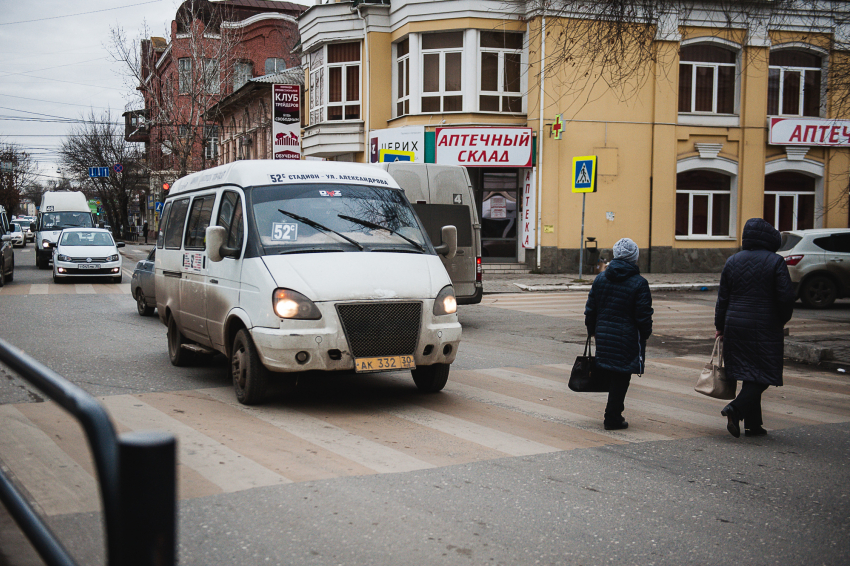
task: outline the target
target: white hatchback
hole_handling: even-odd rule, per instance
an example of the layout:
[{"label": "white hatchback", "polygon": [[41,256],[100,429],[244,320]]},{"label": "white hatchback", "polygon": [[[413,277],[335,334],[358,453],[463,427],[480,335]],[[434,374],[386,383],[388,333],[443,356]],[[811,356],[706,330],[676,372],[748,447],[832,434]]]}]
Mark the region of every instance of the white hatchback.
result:
[{"label": "white hatchback", "polygon": [[66,228],[61,233],[53,251],[53,281],[59,283],[69,277],[111,277],[114,283],[120,283],[122,279],[122,259],[117,248],[125,246],[123,242],[116,243],[109,232],[104,229],[90,228]]}]

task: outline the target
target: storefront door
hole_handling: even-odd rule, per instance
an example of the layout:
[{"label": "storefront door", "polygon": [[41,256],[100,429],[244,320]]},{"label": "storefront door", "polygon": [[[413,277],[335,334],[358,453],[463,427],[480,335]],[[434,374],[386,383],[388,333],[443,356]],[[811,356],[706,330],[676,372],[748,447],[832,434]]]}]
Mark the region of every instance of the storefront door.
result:
[{"label": "storefront door", "polygon": [[478,169],[473,181],[476,192],[476,202],[479,208],[482,227],[481,231],[483,263],[513,263],[517,261],[517,228],[519,184],[519,169]]}]

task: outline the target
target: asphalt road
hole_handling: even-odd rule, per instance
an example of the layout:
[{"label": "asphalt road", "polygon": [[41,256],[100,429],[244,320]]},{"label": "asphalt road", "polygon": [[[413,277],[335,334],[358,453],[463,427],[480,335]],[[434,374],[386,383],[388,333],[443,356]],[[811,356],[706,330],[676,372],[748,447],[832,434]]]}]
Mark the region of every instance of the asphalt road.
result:
[{"label": "asphalt road", "polygon": [[[723,402],[702,398],[690,390],[711,345],[713,297],[701,293],[656,295],[656,333],[649,346],[650,370],[634,382],[626,401],[627,432],[606,433],[600,426],[604,395],[575,395],[564,387],[569,365],[584,344],[581,295],[486,296],[481,306],[462,307],[463,343],[445,392],[427,397],[417,393],[408,374],[310,376],[295,398],[274,397],[263,407],[246,409],[234,402],[225,358],[219,356],[200,366],[178,369],[168,363],[164,328],[155,317],[139,318],[126,284],[52,285],[48,271],[39,271],[18,251],[16,281],[0,292],[0,314],[6,323],[0,335],[101,399],[122,431],[148,427],[171,429],[179,438],[179,552],[181,564],[505,564],[847,564],[850,560],[850,471],[850,387],[846,375],[789,363],[785,387],[765,393],[767,438],[733,439],[718,412]],[[14,474],[82,565],[103,563],[99,513],[86,450],[79,432],[58,409],[5,368],[0,370],[0,465]],[[40,564],[5,514],[0,511],[0,564]],[[850,310],[840,309],[826,313],[804,313],[791,326],[848,336]]]}]

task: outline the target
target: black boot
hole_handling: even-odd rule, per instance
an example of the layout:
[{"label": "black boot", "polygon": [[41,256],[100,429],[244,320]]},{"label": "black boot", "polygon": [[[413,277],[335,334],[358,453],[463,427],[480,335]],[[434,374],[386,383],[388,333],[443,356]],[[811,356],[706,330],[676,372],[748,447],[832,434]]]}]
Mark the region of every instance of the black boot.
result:
[{"label": "black boot", "polygon": [[727,417],[727,430],[736,438],[740,438],[740,427],[739,423],[740,419],[736,411],[730,403],[721,411],[721,415]]},{"label": "black boot", "polygon": [[762,436],[767,435],[767,431],[761,426],[756,426],[745,429],[744,433],[746,437],[751,437]]}]

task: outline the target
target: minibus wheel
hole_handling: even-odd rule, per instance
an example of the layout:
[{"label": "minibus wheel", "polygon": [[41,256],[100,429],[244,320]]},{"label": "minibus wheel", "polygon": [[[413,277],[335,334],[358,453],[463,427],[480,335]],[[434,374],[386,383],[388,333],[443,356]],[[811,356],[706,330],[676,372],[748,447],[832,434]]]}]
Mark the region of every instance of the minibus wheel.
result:
[{"label": "minibus wheel", "polygon": [[167,330],[168,353],[172,364],[179,367],[189,365],[193,353],[181,346],[189,342],[182,334],[179,329],[173,316],[169,316]]},{"label": "minibus wheel", "polygon": [[234,388],[237,399],[240,403],[247,405],[259,404],[264,400],[269,381],[269,371],[263,364],[247,329],[242,328],[236,335],[234,339],[231,356],[231,366]]},{"label": "minibus wheel", "polygon": [[417,367],[411,371],[414,382],[419,390],[423,392],[432,393],[441,391],[445,386],[449,377],[450,364],[437,364]]}]

